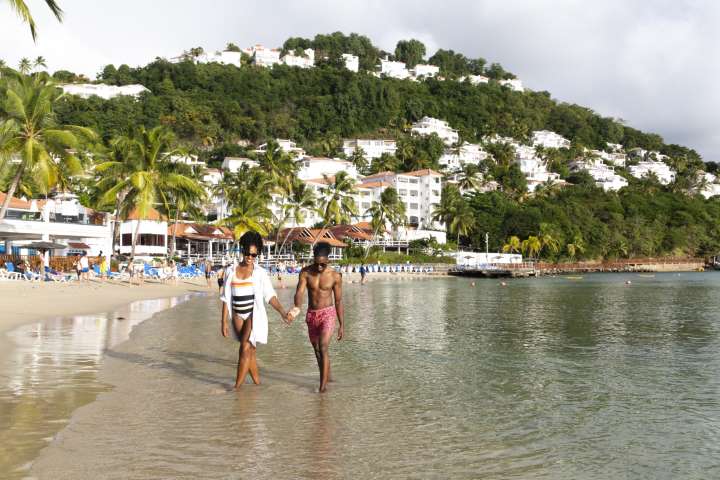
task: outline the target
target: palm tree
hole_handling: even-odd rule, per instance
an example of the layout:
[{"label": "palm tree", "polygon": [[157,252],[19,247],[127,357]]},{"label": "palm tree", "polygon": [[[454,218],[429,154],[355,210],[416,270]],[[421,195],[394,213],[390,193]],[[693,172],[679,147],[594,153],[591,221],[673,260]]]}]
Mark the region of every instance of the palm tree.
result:
[{"label": "palm tree", "polygon": [[446,184],[442,189],[440,203],[435,208],[432,213],[432,219],[433,221],[442,223],[448,226],[457,211],[457,206],[460,199],[461,201],[461,195],[457,187],[451,184]]},{"label": "palm tree", "polygon": [[376,158],[371,162],[370,169],[370,173],[375,173],[389,171],[393,172],[398,170],[399,166],[399,162],[397,158],[391,154],[383,153],[380,157]]},{"label": "palm tree", "polygon": [[528,238],[522,241],[521,246],[522,251],[527,257],[531,258],[535,258],[537,254],[540,250],[542,246],[540,239],[536,236],[529,236]]},{"label": "palm tree", "polygon": [[283,195],[288,195],[292,188],[292,184],[298,170],[298,165],[290,155],[286,154],[273,139],[266,144],[266,150],[262,156],[258,158],[259,168],[263,170],[268,176],[274,187],[273,192]]},{"label": "palm tree", "polygon": [[[215,197],[219,198],[222,203],[228,203],[228,193],[233,187],[233,179],[234,175],[228,171],[224,171],[222,176],[218,183],[213,186],[211,192]],[[222,209],[223,205],[221,202],[221,210],[218,213],[218,221],[222,221],[224,218],[227,212]]]},{"label": "palm tree", "polygon": [[37,69],[42,68],[47,69],[47,65],[46,60],[43,56],[37,56],[33,63],[33,68],[37,70]]},{"label": "palm tree", "polygon": [[355,186],[355,182],[344,170],[336,174],[335,178],[331,182],[329,176],[323,176],[329,184],[321,190],[324,200],[321,212],[325,225],[336,225],[344,223],[349,223],[353,217],[357,216],[357,208],[353,196],[356,192]]},{"label": "palm tree", "polygon": [[[284,247],[285,242],[290,236],[296,226],[302,224],[304,221],[305,212],[312,210],[316,207],[316,199],[314,191],[306,184],[300,180],[296,179],[292,187],[290,194],[282,208],[282,217],[276,226],[277,230],[276,239],[276,253]],[[279,235],[283,225],[292,218],[294,224],[290,231],[283,241],[282,245],[278,248]]]},{"label": "palm tree", "polygon": [[[13,8],[21,19],[29,26],[33,40],[36,40],[37,34],[35,23],[30,11],[24,0],[9,0],[11,8]],[[58,21],[62,22],[62,18],[63,12],[55,0],[44,0],[46,4]]]},{"label": "palm tree", "polygon": [[0,220],[4,219],[11,199],[24,173],[32,174],[34,181],[46,191],[56,184],[60,167],[70,174],[80,173],[81,163],[71,151],[80,145],[82,139],[91,139],[96,137],[93,131],[84,127],[58,125],[53,111],[58,100],[62,95],[52,82],[44,78],[28,77],[9,70],[5,95],[1,110],[5,111],[5,120],[0,123],[0,131],[5,139],[2,149],[6,155],[16,155],[21,159],[10,185],[4,203],[0,209]]},{"label": "palm tree", "polygon": [[25,75],[27,75],[31,72],[32,68],[32,64],[30,60],[28,58],[24,57],[20,60],[18,67],[19,72]]},{"label": "palm tree", "polygon": [[583,253],[585,250],[585,246],[584,242],[582,238],[578,233],[574,237],[573,242],[566,245],[566,249],[571,259],[574,260],[577,253]]},{"label": "palm tree", "polygon": [[380,231],[385,229],[387,223],[390,223],[392,229],[395,230],[400,226],[404,224],[406,219],[405,205],[399,197],[396,189],[390,187],[382,191],[379,202],[375,201],[365,213],[371,217],[371,223],[374,233],[375,238]]},{"label": "palm tree", "polygon": [[558,236],[553,229],[552,225],[545,223],[540,223],[540,233],[539,237],[541,245],[539,252],[544,249],[548,250],[554,255],[558,253],[560,246],[560,240]]},{"label": "palm tree", "polygon": [[[181,216],[186,213],[196,217],[201,216],[201,209],[198,207],[205,204],[207,199],[207,193],[205,181],[203,179],[205,172],[204,168],[197,166],[190,166],[179,163],[173,163],[175,173],[181,174],[193,179],[196,183],[199,189],[188,189],[178,185],[172,185],[168,191],[169,202],[168,217],[174,209],[174,225],[178,224]],[[176,245],[176,235],[177,227],[175,226],[173,232],[170,248],[170,256],[174,257]]]},{"label": "palm tree", "polygon": [[369,164],[365,156],[366,155],[364,151],[361,147],[356,147],[349,159],[353,164],[359,173],[364,174],[368,171]]},{"label": "palm tree", "polygon": [[460,170],[456,175],[458,190],[465,191],[471,190],[475,191],[479,190],[482,185],[482,175],[478,166],[471,164],[463,164]]},{"label": "palm tree", "polygon": [[462,196],[459,201],[456,205],[456,210],[448,226],[449,232],[456,234],[456,242],[459,247],[460,244],[460,235],[467,237],[475,226],[475,217],[472,209]]},{"label": "palm tree", "polygon": [[5,60],[1,59],[0,60],[0,69],[6,68],[7,66],[7,64]]},{"label": "palm tree", "polygon": [[240,238],[246,231],[253,230],[264,236],[268,235],[269,231],[269,224],[272,214],[265,201],[248,191],[243,191],[238,195],[233,204],[233,208],[230,215],[222,221],[222,224],[230,226],[233,230],[234,235],[236,239]]},{"label": "palm tree", "polygon": [[[124,205],[120,207],[126,219],[131,210],[137,213],[138,220],[132,242],[131,256],[134,256],[139,234],[140,220],[148,218],[152,208],[159,204],[164,211],[169,211],[170,193],[184,190],[200,195],[204,194],[202,187],[190,176],[178,171],[178,165],[170,161],[170,157],[181,152],[173,148],[174,137],[170,131],[162,127],[156,127],[150,130],[141,127],[131,131],[130,135],[116,139],[117,148],[123,149],[126,160],[129,164],[126,168],[126,176],[120,178],[102,195],[101,200],[106,203],[113,201],[118,195],[125,193]],[[111,169],[113,165],[106,166],[102,164],[96,168]]]},{"label": "palm tree", "polygon": [[510,236],[507,241],[502,248],[503,253],[514,253],[520,251],[521,247],[521,242],[518,236]]}]

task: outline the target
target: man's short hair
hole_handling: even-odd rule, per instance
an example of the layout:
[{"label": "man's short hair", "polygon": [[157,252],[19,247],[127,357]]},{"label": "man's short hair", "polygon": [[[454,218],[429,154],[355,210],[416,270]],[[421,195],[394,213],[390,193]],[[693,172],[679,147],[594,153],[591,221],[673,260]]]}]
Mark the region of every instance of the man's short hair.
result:
[{"label": "man's short hair", "polygon": [[321,242],[316,244],[313,250],[314,257],[329,257],[331,250],[331,246],[326,242]]},{"label": "man's short hair", "polygon": [[261,235],[257,232],[250,230],[243,234],[240,239],[240,244],[243,250],[243,252],[247,252],[251,246],[255,245],[259,253],[261,253],[263,248],[263,240]]}]

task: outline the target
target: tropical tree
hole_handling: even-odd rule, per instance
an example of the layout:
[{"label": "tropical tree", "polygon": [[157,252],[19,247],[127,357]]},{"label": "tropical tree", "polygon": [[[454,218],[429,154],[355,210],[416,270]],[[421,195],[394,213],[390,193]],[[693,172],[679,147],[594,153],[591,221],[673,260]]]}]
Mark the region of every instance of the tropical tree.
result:
[{"label": "tropical tree", "polygon": [[483,181],[481,172],[478,166],[473,164],[463,164],[455,176],[457,183],[458,189],[462,191],[476,191],[480,189]]},{"label": "tropical tree", "polygon": [[374,233],[375,238],[381,230],[385,230],[388,222],[393,230],[405,223],[406,217],[405,205],[400,198],[396,189],[389,187],[381,193],[380,201],[374,201],[366,212],[371,218],[371,223]]},{"label": "tropical tree", "polygon": [[541,247],[538,253],[544,249],[548,250],[552,255],[556,255],[560,248],[560,240],[556,232],[554,227],[550,224],[546,223],[540,223],[540,234],[538,238],[540,239]]},{"label": "tropical tree", "polygon": [[567,244],[566,249],[569,256],[573,261],[577,254],[585,252],[585,245],[581,235],[577,234],[573,237],[573,242]]},{"label": "tropical tree", "polygon": [[373,159],[370,166],[370,173],[376,173],[389,171],[394,172],[399,169],[400,163],[398,159],[393,155],[387,153],[383,153],[380,157]]},{"label": "tropical tree", "polygon": [[267,143],[265,152],[258,158],[259,168],[263,170],[268,176],[270,181],[273,186],[273,193],[277,193],[281,195],[288,195],[292,189],[292,184],[298,169],[298,164],[294,161],[293,157],[282,150],[276,141],[272,140]]},{"label": "tropical tree", "polygon": [[23,74],[23,75],[27,75],[31,72],[32,68],[32,63],[28,58],[24,57],[19,61],[18,68],[19,72]]},{"label": "tropical tree", "polygon": [[170,247],[170,256],[173,257],[175,253],[177,225],[180,219],[183,215],[188,214],[192,217],[197,218],[202,217],[202,209],[199,207],[206,203],[207,197],[206,185],[203,178],[205,174],[205,169],[200,166],[191,166],[180,163],[173,163],[175,173],[187,176],[193,180],[199,188],[188,189],[184,185],[180,184],[171,185],[167,192],[168,198],[168,208],[167,212],[168,216],[174,215],[174,224],[172,237]]},{"label": "tropical tree", "polygon": [[460,244],[460,237],[463,236],[467,237],[472,231],[476,224],[474,213],[467,202],[462,196],[456,205],[454,214],[448,226],[448,232],[456,234],[456,240],[458,247]]},{"label": "tropical tree", "polygon": [[42,69],[47,69],[47,65],[46,60],[43,56],[38,56],[33,62],[33,68],[37,70],[37,69],[44,68]]},{"label": "tropical tree", "polygon": [[364,174],[368,172],[369,164],[366,158],[364,150],[360,147],[356,147],[353,152],[349,159],[356,168],[359,173]]},{"label": "tropical tree", "polygon": [[442,189],[440,202],[435,208],[432,213],[432,221],[440,222],[448,226],[457,211],[457,206],[462,199],[462,197],[457,187],[451,184],[446,184]]},{"label": "tropical tree", "polygon": [[270,229],[269,224],[272,217],[272,213],[264,200],[248,191],[241,191],[234,200],[232,210],[229,216],[220,223],[232,227],[235,238],[239,239],[246,231],[253,230],[264,236],[268,235]]},{"label": "tropical tree", "polygon": [[521,250],[525,256],[531,258],[535,258],[541,249],[542,248],[542,244],[540,240],[537,236],[530,236],[521,242]]},{"label": "tropical tree", "polygon": [[[29,26],[33,40],[35,40],[37,36],[37,32],[35,22],[32,16],[29,8],[24,0],[9,0],[10,5],[16,12],[19,17]],[[62,18],[63,12],[55,0],[44,0],[46,4],[58,21],[62,22]]]},{"label": "tropical tree", "polygon": [[[276,238],[276,253],[281,249],[296,227],[304,222],[305,212],[310,211],[315,209],[317,200],[313,189],[299,179],[295,179],[293,183],[290,195],[286,200],[282,208],[282,218],[278,219]],[[292,218],[294,225],[284,240],[282,245],[278,248],[279,239],[279,235],[283,225]]]},{"label": "tropical tree", "polygon": [[357,217],[357,208],[353,196],[356,192],[355,186],[355,182],[346,172],[342,171],[337,173],[333,179],[325,175],[324,178],[328,185],[321,190],[323,200],[323,205],[321,209],[323,220],[326,225],[336,225],[351,222],[353,217]]},{"label": "tropical tree", "polygon": [[11,199],[24,173],[31,174],[35,182],[46,192],[56,184],[60,169],[71,175],[79,173],[82,165],[72,150],[78,148],[83,140],[95,138],[95,134],[88,128],[65,125],[59,125],[54,114],[54,109],[62,95],[53,83],[45,78],[25,76],[13,71],[8,71],[2,106],[5,118],[0,124],[0,131],[5,140],[0,148],[7,155],[16,155],[20,161],[16,168],[4,202],[0,210],[0,220],[4,219]]},{"label": "tropical tree", "polygon": [[515,236],[510,236],[505,243],[502,248],[503,253],[516,253],[521,250],[521,242],[519,237]]},{"label": "tropical tree", "polygon": [[[129,164],[126,177],[118,178],[116,183],[109,188],[100,199],[105,203],[113,201],[119,194],[125,193],[124,205],[120,206],[125,218],[132,210],[136,213],[138,220],[132,242],[131,256],[134,256],[139,235],[140,221],[149,217],[151,211],[156,205],[166,212],[170,210],[171,192],[182,190],[203,196],[203,189],[192,177],[179,170],[178,164],[170,161],[170,157],[183,153],[174,147],[175,140],[174,135],[163,127],[158,127],[148,130],[143,127],[139,127],[132,130],[129,135],[117,138],[117,148],[123,149],[126,160]],[[111,169],[115,166],[102,164],[97,167],[102,169]]]}]

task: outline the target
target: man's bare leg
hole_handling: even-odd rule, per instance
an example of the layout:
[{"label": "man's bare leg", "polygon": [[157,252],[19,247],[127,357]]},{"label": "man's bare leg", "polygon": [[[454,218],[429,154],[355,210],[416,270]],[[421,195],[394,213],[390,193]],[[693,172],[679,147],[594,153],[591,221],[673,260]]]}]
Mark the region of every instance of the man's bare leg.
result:
[{"label": "man's bare leg", "polygon": [[330,374],[329,344],[332,336],[332,331],[322,333],[319,343],[320,375],[320,382],[319,393],[325,393]]}]

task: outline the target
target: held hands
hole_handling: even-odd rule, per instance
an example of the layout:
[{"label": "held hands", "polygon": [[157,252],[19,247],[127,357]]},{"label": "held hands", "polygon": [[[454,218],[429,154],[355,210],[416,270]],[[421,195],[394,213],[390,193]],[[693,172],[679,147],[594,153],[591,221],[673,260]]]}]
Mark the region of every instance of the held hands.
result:
[{"label": "held hands", "polygon": [[288,311],[285,317],[285,320],[288,325],[291,324],[293,320],[297,317],[300,312],[300,310],[298,307],[294,306],[293,308]]}]

